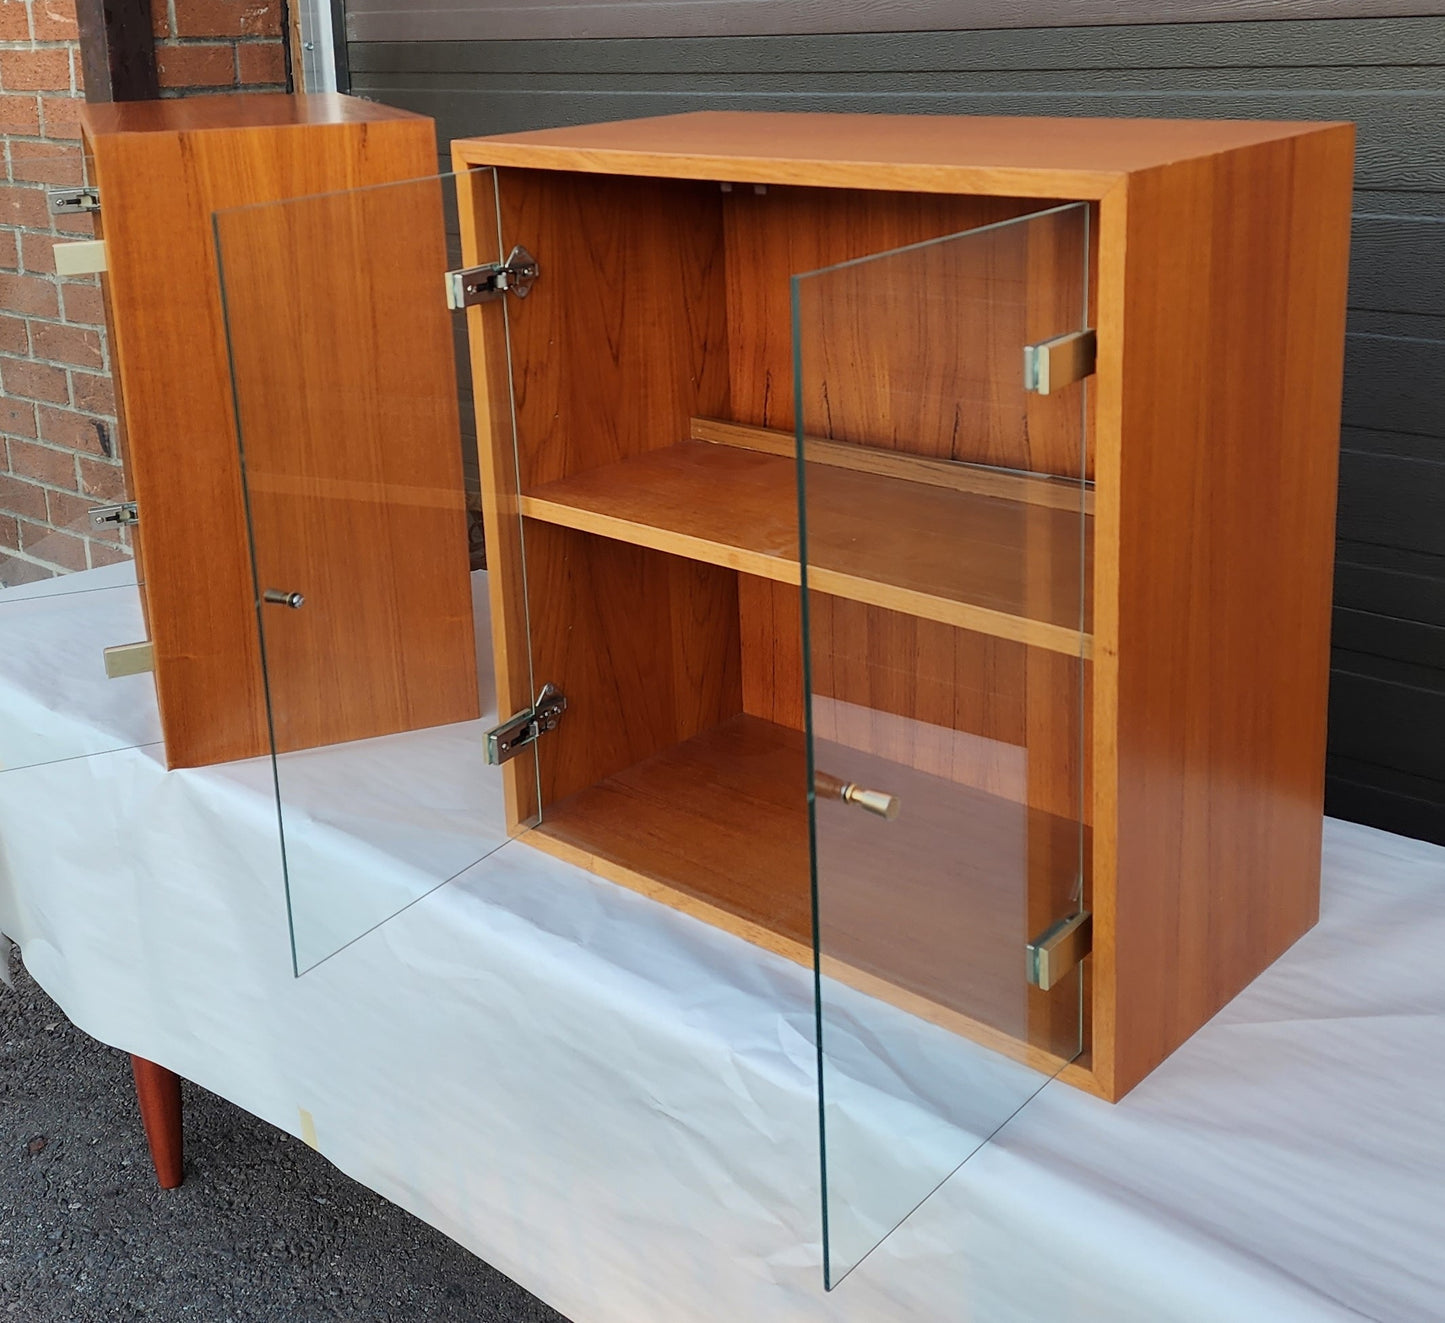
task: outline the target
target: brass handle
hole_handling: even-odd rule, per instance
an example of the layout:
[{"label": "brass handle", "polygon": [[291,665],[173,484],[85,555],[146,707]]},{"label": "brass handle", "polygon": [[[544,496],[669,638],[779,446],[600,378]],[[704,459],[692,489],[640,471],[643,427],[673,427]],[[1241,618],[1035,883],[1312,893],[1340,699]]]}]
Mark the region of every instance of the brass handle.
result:
[{"label": "brass handle", "polygon": [[817,798],[833,799],[856,805],[866,811],[891,821],[898,817],[900,806],[898,797],[887,792],[865,788],[855,783],[843,781],[826,773],[819,772],[814,775],[814,793]]},{"label": "brass handle", "polygon": [[299,609],[304,605],[304,599],[303,593],[276,589],[267,589],[263,591],[262,598],[265,603],[284,606],[294,609]]}]

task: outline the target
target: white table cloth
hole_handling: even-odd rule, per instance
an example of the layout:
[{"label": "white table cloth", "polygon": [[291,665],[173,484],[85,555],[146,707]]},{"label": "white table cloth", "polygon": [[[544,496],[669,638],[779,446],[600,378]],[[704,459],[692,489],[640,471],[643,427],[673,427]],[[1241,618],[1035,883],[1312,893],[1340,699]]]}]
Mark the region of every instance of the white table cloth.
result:
[{"label": "white table cloth", "polygon": [[[451,882],[429,893],[425,874],[389,883],[387,857],[449,829],[434,816],[400,845],[374,830],[366,805],[294,816],[293,870],[360,878],[358,906],[317,949],[411,890],[415,903],[294,979],[269,761],[167,773],[145,678],[108,683],[96,677],[99,645],[142,637],[135,594],[122,567],[0,594],[0,929],[21,944],[29,970],[80,1027],[108,1044],[155,1060],[314,1144],[343,1170],[452,1236],[579,1323],[968,1320],[984,1323],[1228,1323],[1343,1320],[1436,1323],[1445,1315],[1445,849],[1327,820],[1322,923],[1117,1107],[1052,1083],[829,1295],[822,1290],[811,976],[794,965],[515,842],[503,844]],[[477,813],[478,796],[497,796],[495,773],[467,760],[471,732],[451,730],[465,794],[431,814]],[[372,749],[381,797],[391,752]],[[299,804],[307,793],[304,767],[287,785]],[[315,924],[337,910],[317,891]]]}]

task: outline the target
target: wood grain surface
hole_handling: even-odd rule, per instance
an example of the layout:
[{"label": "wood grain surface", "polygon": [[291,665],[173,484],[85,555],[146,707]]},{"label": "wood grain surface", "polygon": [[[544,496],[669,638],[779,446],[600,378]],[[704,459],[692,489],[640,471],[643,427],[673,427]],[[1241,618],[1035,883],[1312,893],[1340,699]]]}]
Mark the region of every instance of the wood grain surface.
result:
[{"label": "wood grain surface", "polygon": [[447,184],[435,179],[222,213],[215,219],[258,586],[305,595],[302,609],[263,604],[260,612],[272,737],[280,752],[476,718],[479,714],[451,315],[436,291],[448,266],[444,222]]},{"label": "wood grain surface", "polygon": [[[817,590],[1078,656],[1087,645],[1080,632],[1081,514],[1020,502],[1012,502],[826,465],[808,466],[809,581]],[[796,465],[780,456],[689,441],[523,492],[520,508],[530,519],[566,526],[789,583],[799,583]],[[1042,593],[1029,580],[1032,573],[1056,576],[1058,589]],[[1045,606],[1039,617],[1028,612],[1035,599]]]},{"label": "wood grain surface", "polygon": [[[1072,886],[1080,839],[1077,824],[854,750],[824,742],[817,755],[842,776],[899,794],[899,820],[890,823],[841,802],[820,803],[818,812],[821,949],[832,974],[852,983],[854,970],[876,991],[886,988],[961,1016],[1018,1045],[1033,1046],[1065,1060],[1077,1055],[1079,1038],[1052,1026],[1030,1039],[1030,994],[1022,975],[1032,857],[1036,871],[1051,859]],[[554,804],[528,840],[686,912],[692,912],[808,966],[813,958],[804,740],[800,733],[743,714]]]},{"label": "wood grain surface", "polygon": [[170,765],[191,766],[259,755],[269,748],[249,548],[211,216],[214,210],[428,174],[435,160],[429,120],[349,98],[247,95],[160,102],[85,106],[85,142],[105,204],[100,220],[110,269],[104,278],[130,482],[143,513],[136,537],[143,562],[146,611],[157,658],[156,683]]},{"label": "wood grain surface", "polygon": [[1140,174],[1102,207],[1095,676],[1093,1072],[1106,1097],[1121,1097],[1315,922],[1318,908],[1331,579],[1353,133],[1338,125],[1226,155]]},{"label": "wood grain surface", "polygon": [[839,188],[1065,199],[1100,199],[1127,174],[1319,130],[1319,123],[1224,120],[1164,120],[700,111],[687,114],[460,140],[454,149],[467,164],[503,165],[607,174]]},{"label": "wood grain surface", "polygon": [[[911,481],[958,491],[1068,510],[1091,512],[1093,507],[1092,487],[1081,485],[1077,479],[1057,478],[975,464],[925,458],[903,451],[808,438],[803,451],[809,462]],[[692,419],[690,435],[695,440],[794,458],[797,445],[795,433],[744,425],[715,419]]]}]

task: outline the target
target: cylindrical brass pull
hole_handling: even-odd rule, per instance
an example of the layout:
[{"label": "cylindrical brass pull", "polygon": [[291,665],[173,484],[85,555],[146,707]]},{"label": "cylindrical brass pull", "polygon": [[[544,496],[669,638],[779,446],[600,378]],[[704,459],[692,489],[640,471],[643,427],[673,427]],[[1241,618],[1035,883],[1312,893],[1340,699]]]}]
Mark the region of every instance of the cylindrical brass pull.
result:
[{"label": "cylindrical brass pull", "polygon": [[898,797],[883,791],[869,789],[852,782],[845,782],[826,773],[818,772],[814,774],[814,794],[819,798],[840,800],[857,806],[871,813],[892,821],[898,817],[900,806]]},{"label": "cylindrical brass pull", "polygon": [[299,609],[304,605],[304,599],[303,593],[276,589],[265,589],[262,595],[263,601],[268,604],[285,606],[294,609]]}]

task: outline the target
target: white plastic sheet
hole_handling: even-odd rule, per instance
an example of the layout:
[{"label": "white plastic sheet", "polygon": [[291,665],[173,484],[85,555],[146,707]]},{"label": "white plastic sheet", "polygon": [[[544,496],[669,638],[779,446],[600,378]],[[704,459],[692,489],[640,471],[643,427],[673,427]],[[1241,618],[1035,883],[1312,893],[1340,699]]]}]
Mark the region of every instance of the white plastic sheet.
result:
[{"label": "white plastic sheet", "polygon": [[[270,765],[263,761],[168,773],[154,744],[0,772],[0,928],[20,942],[30,970],[79,1025],[101,1040],[160,1062],[315,1144],[340,1168],[442,1229],[580,1323],[788,1320],[1129,1323],[1440,1319],[1445,1279],[1445,849],[1328,822],[1322,924],[1115,1108],[1053,1083],[831,1294],[822,1292],[811,983],[805,970],[514,842],[305,974],[292,978]],[[362,841],[337,850],[339,873],[385,844]],[[930,1028],[918,1025],[908,1053],[926,1060]],[[0,687],[0,724],[17,701],[13,683]]]}]

